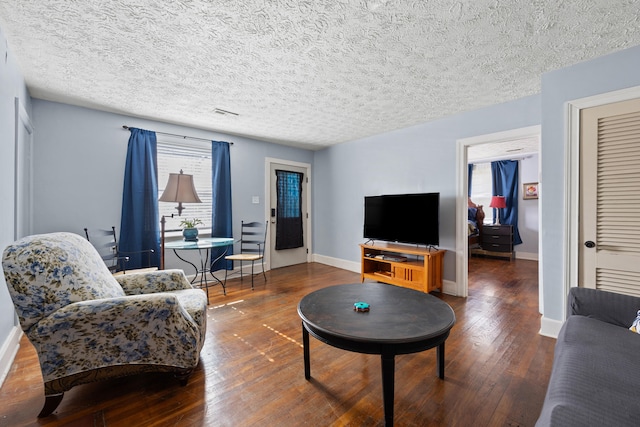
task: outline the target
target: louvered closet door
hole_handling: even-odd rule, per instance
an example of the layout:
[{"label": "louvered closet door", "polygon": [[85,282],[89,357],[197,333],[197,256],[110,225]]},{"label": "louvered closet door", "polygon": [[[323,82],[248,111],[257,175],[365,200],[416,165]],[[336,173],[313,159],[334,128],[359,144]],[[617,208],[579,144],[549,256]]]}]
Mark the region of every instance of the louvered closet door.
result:
[{"label": "louvered closet door", "polygon": [[580,270],[580,286],[640,296],[640,100],[633,100],[581,110],[580,161],[580,235],[581,239]]}]

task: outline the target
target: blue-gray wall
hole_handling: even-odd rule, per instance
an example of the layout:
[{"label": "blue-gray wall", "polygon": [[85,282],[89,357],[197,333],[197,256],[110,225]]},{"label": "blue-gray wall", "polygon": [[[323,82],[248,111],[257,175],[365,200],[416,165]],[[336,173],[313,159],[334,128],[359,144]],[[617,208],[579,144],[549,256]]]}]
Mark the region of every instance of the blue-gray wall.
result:
[{"label": "blue-gray wall", "polygon": [[568,189],[563,186],[567,145],[565,116],[567,102],[599,94],[610,92],[640,85],[640,45],[559,70],[547,73],[542,76],[542,112],[541,171],[544,188],[542,216],[542,251],[543,255],[542,272],[544,291],[544,317],[562,322],[565,287],[564,242],[566,230],[565,225],[566,198]]},{"label": "blue-gray wall", "polygon": [[455,281],[455,256],[456,234],[455,219],[456,197],[456,141],[464,138],[531,126],[540,124],[540,95],[535,95],[511,102],[453,116],[407,128],[337,145],[317,152],[314,159],[314,254],[357,262],[360,255],[359,243],[363,243],[363,197],[369,195],[424,192],[440,192],[440,247],[449,251],[445,257],[444,280]]},{"label": "blue-gray wall", "polygon": [[519,214],[518,219],[518,228],[523,243],[514,247],[518,258],[538,260],[539,250],[539,199],[531,199],[523,200],[522,195],[523,187],[523,183],[539,182],[540,178],[539,171],[539,154],[535,154],[520,161],[519,168],[519,174],[520,182],[519,189],[520,193],[518,205]]},{"label": "blue-gray wall", "polygon": [[[122,193],[127,146],[130,133],[122,128],[123,125],[156,131],[231,142],[231,175],[234,230],[239,235],[240,222],[244,219],[259,220],[264,218],[265,208],[265,158],[269,157],[312,164],[314,152],[226,134],[212,132],[42,100],[33,99],[33,115],[36,128],[34,155],[34,233],[43,233],[55,231],[67,231],[83,234],[83,228],[107,228],[114,224],[119,231],[122,200]],[[172,253],[167,253],[166,268],[185,268],[185,264],[174,258]],[[252,196],[259,196],[260,204],[252,204]]]},{"label": "blue-gray wall", "polygon": [[[6,40],[0,28],[0,207],[0,253],[10,243],[14,240],[14,226],[15,150],[15,98],[19,99],[28,115],[31,111],[31,101],[21,72],[13,54],[8,49]],[[0,383],[5,373],[6,365],[14,350],[7,348],[10,344],[8,340],[17,324],[12,303],[5,284],[4,275],[0,273]]]}]

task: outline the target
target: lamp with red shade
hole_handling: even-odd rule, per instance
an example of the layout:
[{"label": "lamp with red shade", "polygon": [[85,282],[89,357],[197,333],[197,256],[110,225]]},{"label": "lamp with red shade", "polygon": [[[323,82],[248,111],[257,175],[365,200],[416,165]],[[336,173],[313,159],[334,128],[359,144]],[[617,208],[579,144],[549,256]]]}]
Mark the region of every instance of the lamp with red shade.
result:
[{"label": "lamp with red shade", "polygon": [[496,225],[500,225],[500,216],[501,209],[506,208],[506,200],[505,196],[492,196],[489,207],[498,209],[498,215],[496,221]]}]

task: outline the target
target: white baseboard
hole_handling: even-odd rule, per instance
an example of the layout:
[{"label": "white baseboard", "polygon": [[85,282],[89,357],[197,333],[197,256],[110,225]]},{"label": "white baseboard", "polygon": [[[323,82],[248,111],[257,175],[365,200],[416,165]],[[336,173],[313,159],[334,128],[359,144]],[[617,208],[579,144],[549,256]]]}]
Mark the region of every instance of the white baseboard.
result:
[{"label": "white baseboard", "polygon": [[314,254],[312,256],[313,261],[338,268],[358,273],[360,273],[361,266],[361,262],[355,262],[326,256],[322,255]]},{"label": "white baseboard", "polygon": [[538,253],[534,253],[520,252],[516,251],[515,254],[516,259],[520,259],[527,260],[537,261],[539,260],[538,255]]},{"label": "white baseboard", "polygon": [[458,289],[456,282],[447,280],[443,280],[443,286],[442,293],[450,295],[455,296],[459,295],[457,293],[457,287]]},{"label": "white baseboard", "polygon": [[1,387],[8,374],[20,346],[20,342],[23,332],[18,326],[14,326],[0,349],[0,387]]},{"label": "white baseboard", "polygon": [[545,336],[557,339],[559,333],[562,326],[564,322],[552,319],[546,318],[543,316],[541,319],[541,328],[538,334]]}]

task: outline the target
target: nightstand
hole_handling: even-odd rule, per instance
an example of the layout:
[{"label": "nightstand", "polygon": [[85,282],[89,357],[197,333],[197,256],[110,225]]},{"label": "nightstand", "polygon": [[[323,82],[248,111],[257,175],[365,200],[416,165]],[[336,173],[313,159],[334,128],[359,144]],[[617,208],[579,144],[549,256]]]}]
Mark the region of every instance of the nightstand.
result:
[{"label": "nightstand", "polygon": [[481,248],[483,249],[476,249],[472,251],[473,254],[507,258],[512,259],[514,255],[513,248],[513,225],[492,224],[490,225],[484,225],[482,229]]}]

